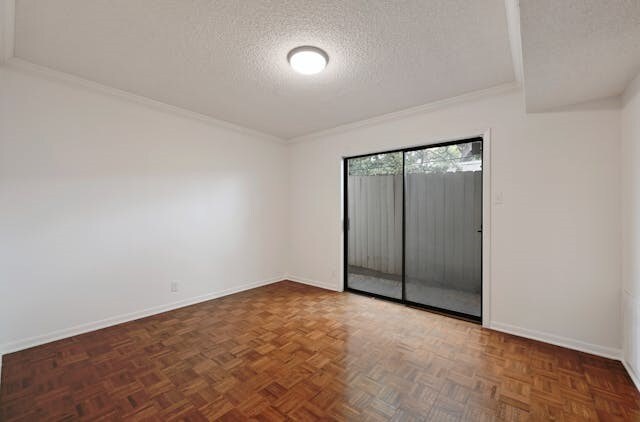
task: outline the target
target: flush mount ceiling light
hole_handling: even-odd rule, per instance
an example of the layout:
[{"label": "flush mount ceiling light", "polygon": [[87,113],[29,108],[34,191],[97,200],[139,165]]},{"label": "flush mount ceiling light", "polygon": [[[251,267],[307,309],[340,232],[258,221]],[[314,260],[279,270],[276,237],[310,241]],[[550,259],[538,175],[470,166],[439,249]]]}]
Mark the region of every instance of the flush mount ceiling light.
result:
[{"label": "flush mount ceiling light", "polygon": [[292,68],[297,72],[306,75],[316,74],[324,70],[328,62],[328,56],[326,52],[319,48],[311,46],[302,46],[293,49],[288,53],[287,58]]}]

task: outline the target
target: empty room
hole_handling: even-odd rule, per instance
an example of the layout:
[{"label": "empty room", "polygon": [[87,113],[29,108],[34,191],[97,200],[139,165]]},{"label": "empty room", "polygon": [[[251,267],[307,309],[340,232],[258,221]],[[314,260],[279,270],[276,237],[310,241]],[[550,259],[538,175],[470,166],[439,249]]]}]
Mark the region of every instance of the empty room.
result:
[{"label": "empty room", "polygon": [[0,0],[0,421],[209,421],[640,421],[640,0],[55,0]]}]

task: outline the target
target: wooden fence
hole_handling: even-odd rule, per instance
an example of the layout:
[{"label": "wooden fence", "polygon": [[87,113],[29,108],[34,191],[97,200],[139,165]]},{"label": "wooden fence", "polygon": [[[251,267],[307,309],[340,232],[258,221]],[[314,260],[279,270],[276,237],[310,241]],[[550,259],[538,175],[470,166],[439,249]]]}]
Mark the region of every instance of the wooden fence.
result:
[{"label": "wooden fence", "polygon": [[[478,171],[408,174],[406,184],[406,278],[434,286],[441,286],[479,293],[481,286],[481,241],[482,203],[482,173]],[[349,265],[360,267],[387,274],[402,275],[402,176],[382,175],[378,176],[349,176],[348,192],[350,229],[348,234],[349,246]]]}]

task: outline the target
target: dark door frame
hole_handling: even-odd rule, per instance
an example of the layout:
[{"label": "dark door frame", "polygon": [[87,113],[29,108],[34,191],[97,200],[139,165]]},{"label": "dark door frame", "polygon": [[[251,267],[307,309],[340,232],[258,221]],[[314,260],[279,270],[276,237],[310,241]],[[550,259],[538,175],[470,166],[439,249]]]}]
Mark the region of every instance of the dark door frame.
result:
[{"label": "dark door frame", "polygon": [[[343,241],[343,272],[344,290],[358,294],[404,304],[408,306],[427,310],[437,313],[483,324],[484,308],[484,235],[481,244],[481,297],[480,316],[466,314],[459,312],[410,301],[406,299],[405,261],[406,255],[406,224],[405,220],[406,214],[406,205],[405,188],[406,184],[405,169],[405,160],[404,153],[419,150],[480,141],[483,145],[481,157],[483,177],[481,201],[482,223],[482,229],[485,230],[484,200],[485,144],[486,136],[473,137],[423,145],[382,151],[378,152],[343,157],[343,216],[344,220]],[[403,177],[402,190],[402,271],[401,279],[402,299],[393,298],[352,288],[348,284],[348,231],[350,227],[348,210],[348,160],[357,158],[361,158],[380,154],[397,153],[402,152],[402,173]]]}]

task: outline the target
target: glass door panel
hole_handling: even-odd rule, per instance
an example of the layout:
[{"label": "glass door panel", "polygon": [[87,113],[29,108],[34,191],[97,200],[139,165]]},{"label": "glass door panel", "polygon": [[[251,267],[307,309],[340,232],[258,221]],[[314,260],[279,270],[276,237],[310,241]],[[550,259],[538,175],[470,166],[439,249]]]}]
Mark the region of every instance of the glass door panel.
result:
[{"label": "glass door panel", "polygon": [[404,151],[405,188],[405,300],[409,302],[476,318],[481,318],[482,264],[482,140]]},{"label": "glass door panel", "polygon": [[346,159],[346,189],[347,223],[346,284],[349,289],[399,300],[402,300],[402,267],[403,257],[402,246],[403,192],[403,155],[401,151]]}]

